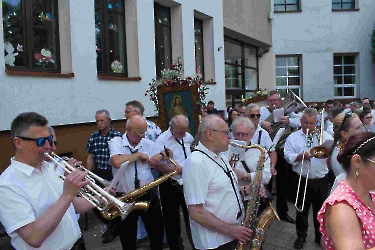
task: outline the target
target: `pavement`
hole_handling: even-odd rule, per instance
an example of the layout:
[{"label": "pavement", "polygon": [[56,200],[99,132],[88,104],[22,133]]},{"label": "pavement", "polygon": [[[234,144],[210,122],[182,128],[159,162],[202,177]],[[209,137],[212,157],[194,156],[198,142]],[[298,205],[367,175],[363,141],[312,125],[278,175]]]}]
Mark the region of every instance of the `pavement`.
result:
[{"label": "pavement", "polygon": [[[291,224],[284,221],[273,221],[266,231],[263,246],[263,250],[277,250],[294,249],[293,244],[297,237],[296,234],[295,224]],[[119,239],[109,246],[101,246],[101,235],[105,228],[96,216],[91,211],[87,213],[87,224],[88,230],[85,232],[85,216],[81,216],[80,222],[87,250],[107,250],[122,249],[122,247]],[[306,250],[316,250],[321,249],[319,245],[315,243],[314,239],[315,239],[313,227],[312,214],[312,208],[309,217],[309,227],[307,239],[303,249]],[[10,243],[10,236],[5,236],[0,239],[0,250],[11,250]],[[184,227],[182,230],[182,237],[184,241],[185,250],[190,250],[192,249],[187,239],[188,238]],[[295,218],[296,212],[293,203],[288,203],[289,209],[289,215],[293,218]],[[137,250],[149,250],[149,242],[145,241],[138,245]],[[164,249],[168,249],[167,245]],[[180,224],[184,226],[184,223]]]}]

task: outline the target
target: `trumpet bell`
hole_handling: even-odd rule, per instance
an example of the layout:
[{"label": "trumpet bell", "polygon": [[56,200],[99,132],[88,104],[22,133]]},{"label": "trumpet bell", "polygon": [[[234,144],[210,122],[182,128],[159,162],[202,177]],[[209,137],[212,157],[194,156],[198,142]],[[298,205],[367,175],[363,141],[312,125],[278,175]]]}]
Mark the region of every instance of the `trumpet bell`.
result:
[{"label": "trumpet bell", "polygon": [[310,150],[310,154],[315,158],[322,159],[329,157],[328,156],[327,148],[323,146],[317,146],[315,147]]}]

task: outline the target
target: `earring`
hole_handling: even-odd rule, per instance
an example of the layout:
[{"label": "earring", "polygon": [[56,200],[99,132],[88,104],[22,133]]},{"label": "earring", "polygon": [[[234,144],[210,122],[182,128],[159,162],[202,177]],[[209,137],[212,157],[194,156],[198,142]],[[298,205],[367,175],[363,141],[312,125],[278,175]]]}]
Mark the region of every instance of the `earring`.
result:
[{"label": "earring", "polygon": [[356,170],[355,175],[357,178],[359,175],[359,174]]}]

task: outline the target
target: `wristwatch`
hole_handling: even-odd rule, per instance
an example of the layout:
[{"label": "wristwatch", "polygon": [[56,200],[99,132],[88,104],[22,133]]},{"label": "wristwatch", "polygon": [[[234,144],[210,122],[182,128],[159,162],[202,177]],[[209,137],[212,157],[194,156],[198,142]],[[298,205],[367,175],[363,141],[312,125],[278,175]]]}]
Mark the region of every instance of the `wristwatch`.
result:
[{"label": "wristwatch", "polygon": [[245,172],[244,177],[243,175],[243,180],[246,181],[248,181],[250,176],[248,172]]}]

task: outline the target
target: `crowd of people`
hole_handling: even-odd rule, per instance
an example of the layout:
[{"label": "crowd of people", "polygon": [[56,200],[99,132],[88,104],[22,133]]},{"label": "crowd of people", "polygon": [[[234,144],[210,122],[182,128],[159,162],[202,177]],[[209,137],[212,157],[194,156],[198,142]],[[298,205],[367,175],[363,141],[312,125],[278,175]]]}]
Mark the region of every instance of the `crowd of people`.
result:
[{"label": "crowd of people", "polygon": [[[77,159],[69,159],[68,163],[78,168],[65,174],[50,156],[56,150],[57,140],[56,135],[45,117],[34,112],[28,112],[18,115],[11,124],[11,137],[15,153],[10,165],[0,176],[0,221],[10,236],[12,246],[16,249],[86,249],[77,220],[77,215],[93,209],[100,220],[107,225],[107,231],[103,235],[102,245],[109,245],[119,237],[123,249],[137,249],[137,240],[148,236],[151,250],[162,249],[166,240],[170,249],[184,249],[181,234],[180,207],[190,245],[194,249],[212,249],[231,250],[242,244],[248,244],[257,235],[255,228],[243,224],[245,216],[252,209],[246,209],[252,201],[275,200],[277,214],[282,220],[296,225],[296,237],[294,248],[303,249],[307,237],[309,212],[312,205],[315,242],[327,249],[366,249],[374,247],[375,210],[374,201],[375,154],[374,111],[365,97],[360,105],[354,101],[345,108],[338,102],[327,100],[324,104],[324,113],[315,105],[289,111],[277,116],[283,108],[282,99],[278,91],[274,90],[267,94],[267,106],[243,103],[236,108],[228,108],[228,118],[222,119],[212,100],[200,110],[201,120],[195,138],[189,132],[189,118],[182,114],[172,114],[167,131],[162,132],[156,124],[143,117],[144,106],[136,100],[126,103],[124,113],[126,124],[123,133],[112,128],[110,113],[104,109],[96,111],[95,117],[98,130],[90,136],[86,149],[88,154],[85,170]],[[116,198],[142,190],[142,195],[133,197],[135,202],[147,202],[146,210],[132,205],[127,213],[107,221],[96,208],[105,202],[102,195],[94,194],[95,205],[78,195],[91,183],[91,172],[110,182],[118,173],[124,173],[111,191],[100,185],[110,195]],[[297,209],[296,218],[288,215],[288,200],[294,202]],[[263,166],[258,167],[263,152],[250,145],[259,145],[266,151]],[[243,143],[244,151],[232,153],[235,146],[231,141]],[[279,127],[284,129],[284,139],[273,140]],[[310,149],[323,149],[325,157],[321,157]],[[61,182],[54,169],[60,170],[65,181]],[[260,206],[257,215],[265,208]],[[154,187],[155,180],[162,180]]]}]

